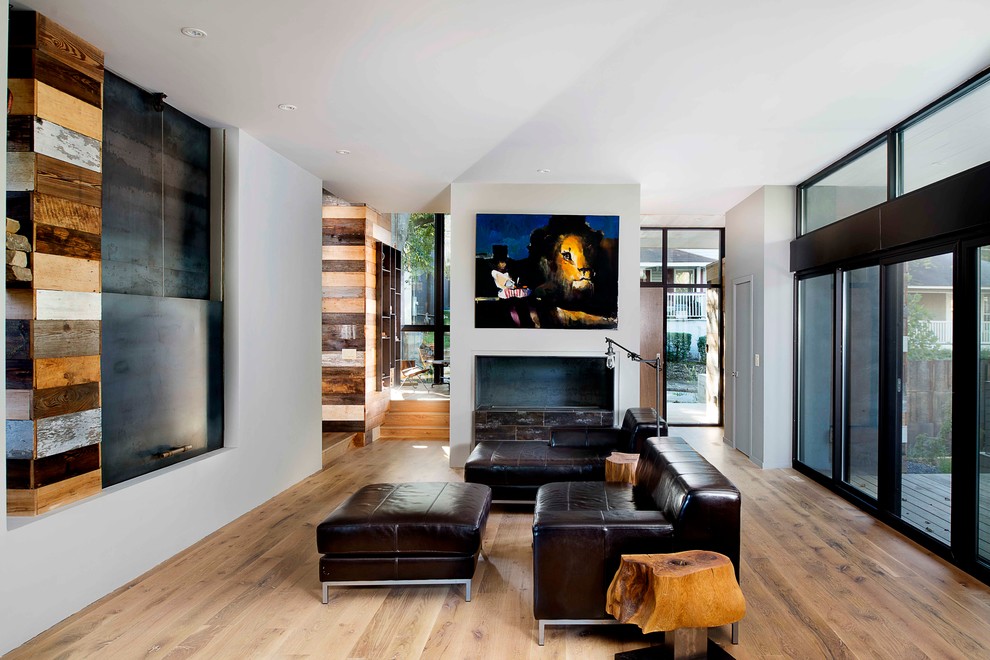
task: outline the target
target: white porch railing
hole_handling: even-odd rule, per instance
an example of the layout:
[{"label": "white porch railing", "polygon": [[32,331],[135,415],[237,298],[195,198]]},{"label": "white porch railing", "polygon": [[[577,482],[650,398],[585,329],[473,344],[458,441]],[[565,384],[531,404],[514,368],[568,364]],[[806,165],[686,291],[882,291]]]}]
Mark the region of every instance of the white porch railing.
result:
[{"label": "white porch railing", "polygon": [[704,319],[706,316],[706,292],[667,292],[667,319]]},{"label": "white porch railing", "polygon": [[[947,319],[942,321],[927,321],[930,328],[937,338],[938,343],[945,346],[951,345],[953,340],[952,322]],[[982,321],[980,329],[980,343],[984,346],[990,345],[990,321]]]},{"label": "white porch railing", "polygon": [[939,344],[944,345],[948,345],[952,343],[952,325],[950,321],[936,321],[926,321],[930,328],[937,338]]}]

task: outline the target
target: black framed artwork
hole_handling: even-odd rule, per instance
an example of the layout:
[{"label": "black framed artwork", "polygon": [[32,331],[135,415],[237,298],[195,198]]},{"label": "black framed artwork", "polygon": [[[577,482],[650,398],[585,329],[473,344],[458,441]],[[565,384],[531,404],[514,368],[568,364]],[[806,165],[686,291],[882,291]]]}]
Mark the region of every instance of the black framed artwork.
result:
[{"label": "black framed artwork", "polygon": [[602,329],[617,329],[619,216],[581,215],[478,214],[476,230],[475,327],[480,328]]}]

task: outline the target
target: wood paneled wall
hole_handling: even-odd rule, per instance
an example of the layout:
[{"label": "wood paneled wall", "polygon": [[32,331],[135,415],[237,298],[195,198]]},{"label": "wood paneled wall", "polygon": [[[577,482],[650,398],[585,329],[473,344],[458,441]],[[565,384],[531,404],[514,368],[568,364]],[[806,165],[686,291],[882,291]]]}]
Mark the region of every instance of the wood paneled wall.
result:
[{"label": "wood paneled wall", "polygon": [[103,52],[36,12],[13,12],[10,19],[9,86],[13,101],[9,118],[7,194],[8,215],[21,223],[21,232],[31,238],[33,281],[18,289],[19,283],[7,282],[7,506],[9,515],[38,515],[55,507],[90,495],[101,490],[100,445],[102,435],[100,350],[101,342],[101,235]]},{"label": "wood paneled wall", "polygon": [[388,409],[389,393],[378,389],[376,360],[378,343],[376,316],[377,255],[375,249],[375,235],[391,231],[391,219],[366,206],[344,206],[324,205],[323,210],[322,393],[323,431],[354,431],[365,435],[380,426]]}]

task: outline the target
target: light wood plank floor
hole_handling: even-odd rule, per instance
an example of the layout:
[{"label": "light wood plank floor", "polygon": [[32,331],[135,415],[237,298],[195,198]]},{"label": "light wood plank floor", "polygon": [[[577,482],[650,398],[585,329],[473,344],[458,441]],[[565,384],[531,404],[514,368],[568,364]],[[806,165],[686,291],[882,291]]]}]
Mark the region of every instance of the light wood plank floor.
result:
[{"label": "light wood plank floor", "polygon": [[[448,468],[443,442],[380,442],[347,453],[326,470],[307,479],[146,574],[11,652],[10,658],[535,658],[611,658],[614,653],[659,643],[626,626],[548,628],[546,647],[538,647],[532,609],[531,507],[494,507],[484,544],[492,560],[479,563],[472,603],[464,603],[462,587],[332,589],[330,605],[321,604],[314,526],[358,486],[376,481],[461,480],[460,472]],[[737,658],[990,658],[990,589],[938,559],[792,470],[761,471],[720,442],[719,429],[675,429],[729,476],[743,492],[742,588],[749,603],[739,646],[728,646],[728,626],[711,634]]]}]

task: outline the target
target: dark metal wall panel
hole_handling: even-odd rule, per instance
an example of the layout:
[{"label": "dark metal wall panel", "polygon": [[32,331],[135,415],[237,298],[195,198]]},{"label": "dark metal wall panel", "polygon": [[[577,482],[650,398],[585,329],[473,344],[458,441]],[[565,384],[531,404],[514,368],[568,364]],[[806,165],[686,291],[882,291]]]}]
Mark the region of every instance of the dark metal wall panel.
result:
[{"label": "dark metal wall panel", "polygon": [[210,210],[209,206],[210,166],[210,133],[207,127],[167,105],[163,114],[164,186],[164,240],[165,296],[208,299],[210,283]]},{"label": "dark metal wall panel", "polygon": [[161,114],[153,110],[151,95],[107,70],[104,87],[103,200],[103,233],[102,248],[104,292],[155,295],[163,295],[162,162],[162,131]]},{"label": "dark metal wall panel", "polygon": [[[105,487],[165,467],[222,446],[223,427],[222,302],[210,302],[210,129],[168,106],[155,111],[152,95],[107,71],[104,123],[103,276],[103,474]],[[187,444],[193,449],[164,458],[162,453]]]},{"label": "dark metal wall panel", "polygon": [[902,246],[954,232],[960,232],[986,225],[990,222],[990,163],[967,171],[890,201],[881,206],[881,237],[884,248]]},{"label": "dark metal wall panel", "polygon": [[796,272],[856,257],[881,249],[880,207],[874,207],[795,239],[790,243],[790,271]]},{"label": "dark metal wall panel", "polygon": [[[222,446],[223,367],[222,362],[222,302],[103,293],[103,316],[104,328],[102,362],[103,384],[103,480],[106,487],[167,466]],[[169,458],[156,458],[156,453],[191,444],[193,449]]]}]

